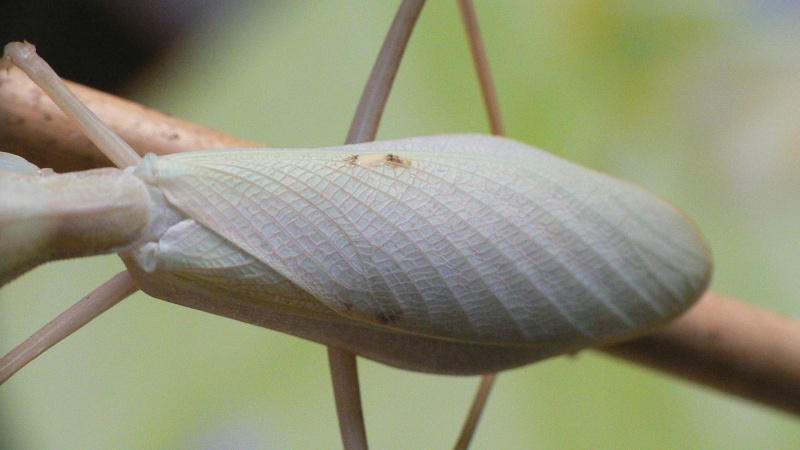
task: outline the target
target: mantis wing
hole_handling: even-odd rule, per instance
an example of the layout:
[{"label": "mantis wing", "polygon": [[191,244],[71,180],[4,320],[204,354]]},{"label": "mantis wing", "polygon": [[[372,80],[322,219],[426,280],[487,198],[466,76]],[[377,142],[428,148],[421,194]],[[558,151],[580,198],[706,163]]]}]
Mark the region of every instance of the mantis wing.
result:
[{"label": "mantis wing", "polygon": [[266,301],[278,299],[292,306],[318,311],[332,310],[344,316],[394,330],[461,343],[543,347],[555,353],[630,337],[680,314],[700,296],[709,282],[711,263],[706,243],[691,222],[673,207],[637,187],[568,162],[510,139],[472,135],[454,135],[398,140],[314,150],[254,149],[189,153],[149,159],[136,171],[188,219],[166,233],[155,252],[157,270],[181,272],[183,278],[211,277],[226,285],[227,292],[262,290]]}]

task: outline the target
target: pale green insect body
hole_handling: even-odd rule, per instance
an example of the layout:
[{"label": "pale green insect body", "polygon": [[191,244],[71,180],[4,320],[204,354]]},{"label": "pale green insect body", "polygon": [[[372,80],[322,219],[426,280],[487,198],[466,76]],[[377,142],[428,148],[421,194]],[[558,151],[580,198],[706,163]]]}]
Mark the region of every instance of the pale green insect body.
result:
[{"label": "pale green insect body", "polygon": [[[390,334],[401,347],[417,340],[446,347],[434,362],[407,349],[412,361],[372,354],[376,359],[403,367],[442,372],[483,372],[519,365],[542,357],[634,336],[685,311],[706,288],[712,267],[706,243],[692,223],[673,207],[637,187],[581,167],[512,140],[479,135],[452,135],[399,140],[314,150],[259,149],[194,153],[148,158],[134,171],[160,199],[157,216],[171,215],[165,230],[124,258],[146,292],[175,301],[166,285],[180,286],[202,297],[225,297],[243,309],[262,301],[284,311],[289,322],[304,315],[335,323],[334,330],[299,331],[279,323],[278,329],[326,343],[350,329],[359,337],[337,343],[368,356]],[[224,314],[251,322],[260,321],[238,310]],[[459,367],[463,358],[484,358],[470,367]]]}]

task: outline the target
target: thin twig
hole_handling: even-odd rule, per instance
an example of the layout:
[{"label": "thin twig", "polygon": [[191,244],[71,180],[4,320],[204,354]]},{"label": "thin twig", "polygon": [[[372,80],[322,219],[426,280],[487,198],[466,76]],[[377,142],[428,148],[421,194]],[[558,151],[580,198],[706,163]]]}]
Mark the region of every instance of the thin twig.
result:
[{"label": "thin twig", "polygon": [[[797,389],[800,385],[800,373],[797,369],[800,353],[800,323],[765,310],[710,293],[681,318],[661,330],[628,342],[607,347],[604,351],[633,362],[642,364],[734,394],[799,415]],[[162,114],[87,88],[74,90],[83,102],[88,92],[99,107],[98,116],[118,132],[133,133],[142,144],[134,147],[156,152],[163,143],[163,128],[156,125]],[[15,148],[27,139],[18,136],[31,135],[27,140],[42,141],[50,139],[49,146],[38,147],[45,152],[40,159],[46,161],[41,166],[64,170],[59,159],[46,159],[51,155],[70,151],[73,146],[70,137],[80,132],[67,126],[63,133],[42,135],[41,128],[26,122],[0,121],[0,135],[7,137],[5,148]],[[198,143],[197,148],[213,148],[201,144],[213,142],[215,148],[238,147],[243,140],[185,121],[172,120],[169,125],[171,132]],[[46,99],[33,100],[6,92],[8,78],[25,77],[23,73],[13,70],[7,75],[0,72],[0,115],[9,116],[13,110],[33,116],[40,114]],[[71,162],[71,168],[94,168],[87,157],[76,157]],[[736,336],[759,337],[758,342],[740,339]],[[117,109],[120,104],[135,105],[129,108]],[[137,128],[131,123],[142,123],[142,129]],[[785,395],[788,400],[775,399]],[[763,365],[766,357],[769,364]]]}]

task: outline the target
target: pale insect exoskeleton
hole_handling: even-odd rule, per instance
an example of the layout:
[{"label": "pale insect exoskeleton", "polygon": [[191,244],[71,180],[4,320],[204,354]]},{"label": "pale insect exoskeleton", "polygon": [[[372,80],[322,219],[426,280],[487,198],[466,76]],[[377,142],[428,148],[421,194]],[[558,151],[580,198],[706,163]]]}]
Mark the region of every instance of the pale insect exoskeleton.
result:
[{"label": "pale insect exoskeleton", "polygon": [[[261,291],[243,281],[220,284],[219,273],[197,265],[212,248],[220,256],[212,264],[224,264],[232,258],[237,266],[259,267],[261,277],[278,286],[267,291],[291,300],[262,323],[279,329],[293,319],[292,308],[305,309],[311,319],[300,329],[283,329],[302,336],[343,346],[383,362],[417,370],[447,373],[480,373],[514,367],[549,355],[626,337],[663,322],[685,310],[705,288],[711,268],[704,243],[691,224],[672,207],[631,186],[565,162],[513,141],[477,136],[446,136],[304,152],[255,150],[149,159],[125,176],[143,183],[133,189],[155,203],[161,222],[123,248],[127,265],[150,293],[168,297],[176,287],[199,297],[221,295],[240,297],[232,304],[247,309]],[[232,176],[252,184],[241,208],[259,207],[262,213],[240,217],[219,205],[231,204]],[[331,213],[332,225],[316,215],[320,210]],[[245,261],[233,248],[248,248]],[[398,346],[389,352],[384,344],[393,339]],[[148,277],[172,271],[163,278]],[[265,234],[266,225],[278,227]]]}]

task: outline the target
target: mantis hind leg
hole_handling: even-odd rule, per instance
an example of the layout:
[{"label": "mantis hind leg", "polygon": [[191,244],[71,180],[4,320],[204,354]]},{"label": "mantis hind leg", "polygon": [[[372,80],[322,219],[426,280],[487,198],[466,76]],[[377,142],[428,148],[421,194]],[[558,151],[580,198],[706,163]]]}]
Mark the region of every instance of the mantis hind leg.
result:
[{"label": "mantis hind leg", "polygon": [[[351,144],[374,140],[377,132],[377,128],[402,57],[414,26],[424,4],[424,0],[404,0],[398,10],[382,47],[364,90],[345,142]],[[336,404],[343,444],[346,449],[367,449],[366,434],[361,403],[357,368],[355,354],[342,349],[329,347],[328,353]]]},{"label": "mantis hind leg", "polygon": [[[387,101],[389,92],[413,28],[424,4],[424,0],[404,0],[397,13],[385,40],[363,93],[346,140],[348,144],[364,142],[374,140],[379,122]],[[341,431],[345,448],[366,448],[366,437],[361,406],[355,355],[340,349],[330,348],[328,352]],[[472,0],[459,0],[459,6],[468,37],[493,135],[503,135],[504,129],[498,102]],[[484,376],[455,448],[459,449],[468,447],[489,393],[495,379],[495,373]]]}]

